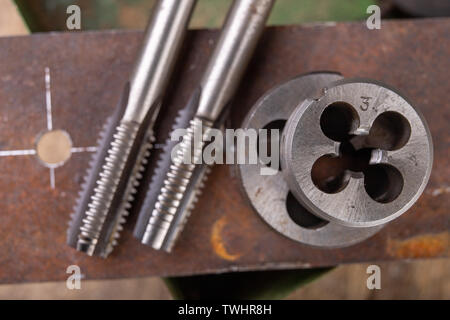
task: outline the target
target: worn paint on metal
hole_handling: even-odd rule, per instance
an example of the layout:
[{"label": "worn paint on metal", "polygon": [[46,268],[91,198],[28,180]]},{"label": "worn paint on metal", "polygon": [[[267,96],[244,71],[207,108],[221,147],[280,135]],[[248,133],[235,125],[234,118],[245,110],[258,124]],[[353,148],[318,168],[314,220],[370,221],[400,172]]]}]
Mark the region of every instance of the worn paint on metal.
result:
[{"label": "worn paint on metal", "polygon": [[211,234],[211,244],[214,251],[218,256],[226,260],[230,261],[234,261],[240,258],[242,254],[238,253],[231,253],[227,250],[225,241],[222,236],[223,229],[227,224],[227,217],[222,217],[213,224]]}]

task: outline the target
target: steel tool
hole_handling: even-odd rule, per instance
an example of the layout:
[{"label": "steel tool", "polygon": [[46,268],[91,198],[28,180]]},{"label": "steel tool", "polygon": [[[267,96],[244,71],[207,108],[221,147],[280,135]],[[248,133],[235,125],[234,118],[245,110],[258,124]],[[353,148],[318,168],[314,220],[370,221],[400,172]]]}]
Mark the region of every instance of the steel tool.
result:
[{"label": "steel tool", "polygon": [[187,28],[196,0],[160,0],[157,4],[145,34],[144,42],[133,73],[123,92],[121,101],[112,117],[107,121],[99,141],[100,148],[93,160],[76,206],[68,232],[68,244],[89,255],[108,256],[116,244],[124,223],[140,178],[148,157],[153,139],[153,126],[160,109],[162,98]]},{"label": "steel tool", "polygon": [[[323,93],[315,100],[307,100],[294,111],[286,125],[281,146],[281,162],[286,181],[296,198],[309,210],[321,218],[349,227],[369,227],[382,225],[398,217],[411,207],[422,193],[430,176],[433,159],[433,148],[430,131],[421,113],[397,91],[379,82],[362,79],[345,79],[327,86]],[[322,173],[320,167],[337,168],[334,172]]]},{"label": "steel tool", "polygon": [[[318,218],[298,202],[290,190],[281,169],[275,175],[261,175],[261,170],[266,164],[259,162],[255,164],[239,164],[238,169],[239,176],[246,194],[255,210],[263,219],[267,223],[277,231],[287,237],[299,242],[318,247],[345,247],[361,241],[376,233],[381,227],[365,228],[350,228]],[[242,125],[242,129],[277,129],[284,133],[286,123],[293,111],[304,101],[319,94],[322,89],[335,81],[342,79],[340,74],[328,72],[320,72],[299,76],[271,90],[259,99],[249,112]]]},{"label": "steel tool", "polygon": [[398,93],[378,82],[356,79],[344,80],[339,74],[320,72],[298,77],[283,84],[264,95],[250,111],[242,127],[248,129],[277,129],[281,131],[280,148],[281,165],[276,175],[261,175],[261,168],[268,165],[263,163],[239,165],[239,174],[244,189],[253,207],[266,222],[283,235],[304,244],[327,248],[348,246],[360,242],[376,233],[388,222],[405,212],[420,196],[429,178],[432,162],[432,148],[431,137],[426,124],[419,112]]},{"label": "steel tool", "polygon": [[[157,169],[155,173],[139,217],[138,223],[135,229],[135,235],[143,243],[156,249],[171,250],[190,213],[202,188],[203,183],[207,176],[207,166],[201,163],[203,149],[211,128],[218,125],[220,116],[227,108],[260,37],[273,4],[274,0],[236,0],[233,4],[224,25],[221,35],[201,81],[191,98],[189,104],[181,113],[174,125],[173,129],[182,128],[187,128],[187,132],[183,138],[179,149],[172,153],[174,142],[168,142]],[[196,132],[201,136],[200,143],[194,143]],[[185,161],[187,157],[191,161]],[[169,156],[173,153],[174,157]]]}]

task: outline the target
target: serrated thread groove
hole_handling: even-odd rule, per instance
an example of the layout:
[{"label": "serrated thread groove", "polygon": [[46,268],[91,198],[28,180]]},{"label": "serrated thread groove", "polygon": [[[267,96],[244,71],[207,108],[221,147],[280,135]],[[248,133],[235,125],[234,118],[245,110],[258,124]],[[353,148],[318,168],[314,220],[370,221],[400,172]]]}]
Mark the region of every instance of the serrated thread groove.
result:
[{"label": "serrated thread groove", "polygon": [[[167,173],[166,173],[162,188],[158,196],[143,237],[142,242],[156,249],[163,249],[170,251],[187,220],[201,191],[203,177],[194,188],[189,203],[181,213],[180,207],[185,199],[189,183],[195,170],[199,169],[203,154],[203,149],[205,145],[205,138],[209,135],[212,124],[196,117],[190,121],[190,125],[187,129],[186,133],[180,143]],[[201,131],[202,140],[194,144],[195,133]],[[169,239],[168,235],[171,228],[173,236]],[[190,157],[190,161],[184,160]]]}]

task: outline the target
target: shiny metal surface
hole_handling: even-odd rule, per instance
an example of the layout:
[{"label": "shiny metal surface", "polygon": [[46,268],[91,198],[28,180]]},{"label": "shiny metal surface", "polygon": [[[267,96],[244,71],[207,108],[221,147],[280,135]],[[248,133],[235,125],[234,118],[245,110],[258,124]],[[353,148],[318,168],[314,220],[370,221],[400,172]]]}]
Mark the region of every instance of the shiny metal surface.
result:
[{"label": "shiny metal surface", "polygon": [[[274,2],[273,0],[236,0],[233,4],[224,24],[219,40],[200,83],[189,104],[186,108],[193,110],[193,118],[181,122],[176,125],[188,129],[183,139],[182,147],[178,152],[175,160],[167,156],[167,150],[155,173],[135,230],[135,235],[145,244],[159,250],[171,251],[195,204],[207,177],[208,166],[201,164],[195,164],[198,156],[202,156],[204,143],[194,143],[195,136],[193,132],[203,123],[204,132],[200,131],[200,135],[205,136],[210,128],[218,124],[219,116],[228,105],[237,87],[264,28],[267,19]],[[191,156],[191,164],[183,164],[180,159],[186,159],[187,151]],[[142,230],[141,224],[146,224],[144,234]]]},{"label": "shiny metal surface", "polygon": [[[244,164],[238,166],[238,172],[244,189],[253,207],[263,220],[281,234],[291,239],[307,245],[328,248],[348,246],[359,242],[375,234],[382,227],[364,228],[354,228],[342,226],[338,224],[324,221],[316,218],[309,212],[289,196],[289,188],[281,170],[276,175],[261,175],[260,170],[264,164]],[[259,100],[251,110],[242,125],[243,129],[262,129],[273,122],[282,120],[287,121],[292,112],[305,99],[318,95],[323,88],[335,81],[342,79],[339,74],[322,72],[304,75],[289,81],[271,90],[263,96]]]},{"label": "shiny metal surface", "polygon": [[[430,132],[421,114],[397,92],[380,83],[367,80],[343,80],[330,85],[318,99],[306,101],[295,109],[286,125],[281,146],[282,168],[290,189],[298,200],[308,209],[325,220],[351,227],[366,227],[382,225],[398,217],[411,207],[422,193],[429,179],[433,160],[433,150]],[[323,185],[314,175],[314,167],[325,164],[337,163],[343,166],[338,174],[326,176]]]},{"label": "shiny metal surface", "polygon": [[[200,131],[205,141],[211,127],[199,118],[195,118],[191,122],[186,135],[180,145],[180,149],[176,154],[165,178],[161,189],[157,189],[159,195],[151,216],[142,239],[142,243],[151,245],[155,249],[160,249],[170,252],[174,245],[199,197],[201,194],[210,169],[206,164],[195,164],[202,160],[202,153],[205,142],[200,143],[200,147],[195,148],[194,143],[194,134]],[[185,152],[190,152],[192,149],[192,163],[184,163]]]},{"label": "shiny metal surface", "polygon": [[113,120],[103,134],[102,145],[91,163],[91,168],[86,178],[68,233],[68,244],[89,255],[108,256],[116,245],[121,231],[138,186],[140,178],[147,160],[153,139],[153,126],[161,105],[161,100],[187,28],[188,23],[196,0],[160,0],[157,4],[145,35],[144,42],[133,73],[123,92],[122,101],[117,110]]}]

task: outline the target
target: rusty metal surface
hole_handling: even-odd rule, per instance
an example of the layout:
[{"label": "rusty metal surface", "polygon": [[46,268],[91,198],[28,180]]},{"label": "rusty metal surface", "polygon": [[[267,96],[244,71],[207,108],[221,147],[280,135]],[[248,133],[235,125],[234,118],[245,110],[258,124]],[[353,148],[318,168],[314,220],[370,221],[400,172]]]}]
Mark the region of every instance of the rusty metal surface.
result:
[{"label": "rusty metal surface", "polygon": [[[344,263],[417,258],[449,257],[449,214],[450,166],[448,160],[450,108],[447,97],[449,90],[450,19],[433,19],[384,22],[381,31],[368,31],[363,23],[312,25],[271,28],[266,30],[256,55],[240,88],[233,106],[231,126],[238,126],[246,112],[263,93],[272,87],[298,74],[316,70],[334,70],[342,72],[345,77],[366,77],[383,81],[401,90],[421,109],[429,123],[434,140],[435,152],[434,167],[429,184],[423,195],[410,211],[365,242],[345,249],[322,250],[301,245],[276,233],[253,212],[239,186],[233,166],[216,166],[206,187],[209,197],[202,197],[172,254],[157,252],[138,243],[131,235],[136,216],[132,215],[122,236],[121,244],[108,260],[88,257],[66,246],[66,224],[90,156],[87,152],[74,153],[68,162],[55,170],[55,189],[50,188],[48,170],[33,155],[0,157],[0,283],[61,280],[66,279],[66,267],[77,263],[87,279],[196,274],[228,271],[326,266]],[[39,34],[25,37],[0,39],[0,151],[34,149],[36,137],[46,129],[46,109],[44,71],[48,66],[51,76],[52,110],[53,128],[68,131],[76,148],[93,145],[103,121],[111,114],[132,65],[142,34],[138,32],[100,32],[96,33]],[[179,65],[158,124],[158,142],[164,141],[177,108],[184,106],[200,76],[218,35],[216,31],[192,31],[184,48],[185,56]]]}]

